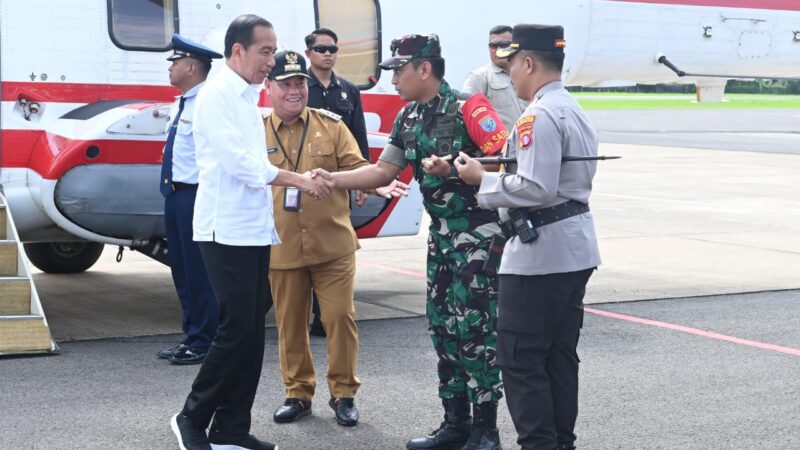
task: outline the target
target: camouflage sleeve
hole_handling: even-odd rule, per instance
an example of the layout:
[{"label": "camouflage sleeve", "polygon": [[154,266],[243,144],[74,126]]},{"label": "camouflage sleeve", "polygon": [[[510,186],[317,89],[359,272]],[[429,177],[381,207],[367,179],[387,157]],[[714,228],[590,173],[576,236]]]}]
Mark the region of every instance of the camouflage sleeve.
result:
[{"label": "camouflage sleeve", "polygon": [[408,105],[406,105],[399,111],[395,119],[389,138],[389,144],[393,145],[400,148],[404,147],[403,143],[400,137],[400,133],[402,125],[403,118],[406,116]]},{"label": "camouflage sleeve", "polygon": [[471,139],[485,155],[494,155],[500,152],[509,134],[499,116],[487,98],[482,94],[475,94],[462,104],[461,111],[465,126]]},{"label": "camouflage sleeve", "polygon": [[408,105],[405,105],[397,115],[392,128],[388,142],[381,154],[379,158],[382,161],[390,163],[404,169],[407,165],[408,161],[405,156],[404,144],[400,137],[400,133],[403,121],[408,109]]}]

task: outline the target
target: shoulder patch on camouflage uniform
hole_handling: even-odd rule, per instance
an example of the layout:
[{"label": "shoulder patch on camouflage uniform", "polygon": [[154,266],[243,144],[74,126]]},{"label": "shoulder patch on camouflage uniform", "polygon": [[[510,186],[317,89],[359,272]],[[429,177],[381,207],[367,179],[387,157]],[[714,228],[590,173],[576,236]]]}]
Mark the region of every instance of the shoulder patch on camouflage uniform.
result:
[{"label": "shoulder patch on camouflage uniform", "polygon": [[320,108],[311,108],[320,114],[329,118],[335,121],[339,121],[341,120],[341,116],[326,109]]}]

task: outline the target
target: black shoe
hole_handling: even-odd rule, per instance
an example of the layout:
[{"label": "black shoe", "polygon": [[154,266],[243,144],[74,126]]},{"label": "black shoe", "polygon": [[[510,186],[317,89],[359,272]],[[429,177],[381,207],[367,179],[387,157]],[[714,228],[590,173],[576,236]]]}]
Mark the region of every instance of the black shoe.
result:
[{"label": "black shoe", "polygon": [[264,441],[258,439],[252,435],[248,434],[233,434],[225,433],[212,429],[209,435],[209,440],[211,443],[211,448],[215,450],[231,450],[235,449],[254,450],[279,450],[277,445]]},{"label": "black shoe", "polygon": [[283,404],[275,411],[273,418],[276,423],[290,423],[308,415],[311,414],[311,408],[312,404],[311,400],[302,400],[294,398],[287,398]]},{"label": "black shoe", "polygon": [[205,430],[196,425],[188,416],[179,413],[171,418],[171,427],[178,440],[179,446],[181,450],[211,450],[212,448],[207,437]]},{"label": "black shoe", "polygon": [[176,346],[162,350],[157,353],[157,357],[161,359],[168,359],[186,347],[184,344],[178,344]]},{"label": "black shoe", "polygon": [[322,337],[326,337],[326,333],[324,328],[319,317],[320,316],[315,316],[309,328],[309,334],[312,336]]},{"label": "black shoe", "polygon": [[335,411],[336,420],[339,425],[346,426],[353,426],[357,425],[359,418],[359,412],[354,403],[354,398],[334,398],[332,397],[329,402],[329,406]]},{"label": "black shoe", "polygon": [[407,442],[406,447],[409,450],[460,450],[470,437],[471,420],[468,400],[463,394],[450,399],[443,399],[442,401],[445,411],[445,421],[435,430],[428,435],[423,437],[413,439]]},{"label": "black shoe", "polygon": [[499,433],[496,424],[497,406],[492,404],[473,405],[473,419],[471,432],[468,440],[461,450],[502,450],[502,446],[499,437]]},{"label": "black shoe", "polygon": [[200,364],[205,358],[208,352],[201,352],[185,345],[182,349],[169,358],[170,363],[177,365],[187,365]]}]

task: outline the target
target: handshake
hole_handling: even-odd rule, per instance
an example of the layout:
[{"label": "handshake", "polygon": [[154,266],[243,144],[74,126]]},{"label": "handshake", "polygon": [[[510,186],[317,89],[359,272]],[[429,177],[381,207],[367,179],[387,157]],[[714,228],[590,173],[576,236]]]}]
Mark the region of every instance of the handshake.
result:
[{"label": "handshake", "polygon": [[[332,193],[334,189],[353,189],[353,186],[347,185],[346,180],[338,177],[339,174],[335,175],[323,169],[314,169],[303,174],[302,177],[303,182],[301,186],[298,186],[302,191],[312,196],[316,201],[326,197]],[[400,181],[395,179],[388,185],[376,188],[376,194],[389,199],[408,195],[409,185]],[[356,204],[361,207],[366,201],[367,195],[360,191],[356,190]]]}]

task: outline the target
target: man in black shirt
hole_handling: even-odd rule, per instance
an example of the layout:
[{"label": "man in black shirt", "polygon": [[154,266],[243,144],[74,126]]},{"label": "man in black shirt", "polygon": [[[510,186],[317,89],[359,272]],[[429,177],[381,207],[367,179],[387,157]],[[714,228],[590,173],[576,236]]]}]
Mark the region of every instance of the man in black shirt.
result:
[{"label": "man in black shirt", "polygon": [[[333,68],[337,60],[338,50],[338,36],[332,30],[325,28],[320,28],[305,37],[306,49],[305,53],[310,62],[308,86],[308,107],[325,109],[341,116],[343,122],[354,136],[362,155],[366,160],[370,161],[366,127],[359,89],[351,82],[334,74]],[[316,336],[326,336],[320,318],[319,302],[314,294],[312,306],[314,316],[309,333]],[[356,191],[356,205],[361,206],[366,200],[367,194]]]},{"label": "man in black shirt", "polygon": [[308,107],[323,108],[342,116],[342,120],[356,139],[363,157],[369,161],[369,151],[365,121],[358,87],[345,79],[335,75],[333,68],[337,60],[338,38],[334,32],[325,28],[319,28],[304,38],[307,48],[305,53],[310,62],[309,74],[311,78],[308,82]]}]

